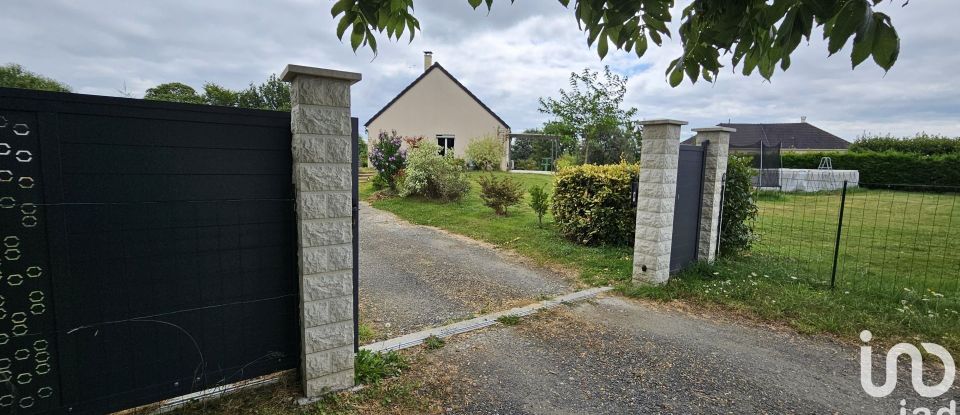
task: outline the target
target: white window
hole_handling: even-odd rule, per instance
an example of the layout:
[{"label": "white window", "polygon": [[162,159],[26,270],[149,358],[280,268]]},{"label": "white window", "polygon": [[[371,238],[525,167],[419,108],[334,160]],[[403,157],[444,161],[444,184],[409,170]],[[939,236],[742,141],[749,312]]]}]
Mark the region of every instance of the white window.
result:
[{"label": "white window", "polygon": [[440,155],[447,155],[449,149],[451,156],[453,153],[455,136],[451,134],[439,134],[435,137],[437,138],[437,143],[440,148]]}]

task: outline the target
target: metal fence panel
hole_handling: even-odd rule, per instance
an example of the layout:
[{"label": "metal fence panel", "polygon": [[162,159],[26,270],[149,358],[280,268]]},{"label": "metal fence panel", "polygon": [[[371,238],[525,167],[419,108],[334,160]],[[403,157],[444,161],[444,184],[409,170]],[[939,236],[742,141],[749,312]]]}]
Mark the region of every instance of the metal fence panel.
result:
[{"label": "metal fence panel", "polygon": [[[295,219],[291,187],[290,114],[283,113],[53,93],[0,89],[0,116],[33,117],[39,149],[0,128],[0,136],[13,152],[32,151],[33,163],[16,163],[16,180],[25,175],[35,177],[31,195],[14,201],[14,207],[0,211],[2,228],[26,232],[22,219],[35,209],[39,232],[21,235],[35,257],[1,264],[4,276],[36,266],[44,271],[29,289],[3,290],[4,296],[24,307],[36,290],[44,292],[45,319],[29,317],[29,338],[46,341],[50,373],[37,377],[31,388],[16,387],[14,400],[33,395],[37,402],[24,414],[55,408],[76,413],[99,413],[144,404],[298,366],[299,360],[298,299]],[[15,354],[20,346],[0,345],[0,357]],[[16,183],[0,183],[6,196]],[[9,165],[10,156],[0,156],[1,165]],[[11,376],[27,372],[18,366]]]}]

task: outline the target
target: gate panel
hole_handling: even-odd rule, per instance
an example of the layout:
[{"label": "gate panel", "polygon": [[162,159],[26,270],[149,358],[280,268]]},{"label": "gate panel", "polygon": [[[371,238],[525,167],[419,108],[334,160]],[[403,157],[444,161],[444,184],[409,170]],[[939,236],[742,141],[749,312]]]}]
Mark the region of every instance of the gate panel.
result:
[{"label": "gate panel", "polygon": [[688,145],[680,145],[677,184],[670,265],[671,272],[675,272],[687,265],[697,260],[702,198],[704,152],[703,147]]},{"label": "gate panel", "polygon": [[0,226],[0,237],[3,245],[0,260],[0,413],[35,413],[57,408],[60,397],[59,376],[53,301],[46,229],[47,225],[43,190],[44,180],[41,173],[39,135],[37,114],[0,110]]},{"label": "gate panel", "polygon": [[[298,289],[296,262],[296,230],[291,181],[290,115],[285,113],[0,89],[0,114],[25,114],[37,118],[44,181],[34,188],[46,194],[39,217],[49,240],[34,238],[32,243],[53,260],[47,286],[49,326],[35,335],[50,337],[52,394],[43,404],[75,413],[100,413],[152,402],[299,366]],[[3,232],[20,218],[9,215],[0,217]],[[20,202],[0,215],[22,211]],[[10,159],[0,155],[0,167]]]}]

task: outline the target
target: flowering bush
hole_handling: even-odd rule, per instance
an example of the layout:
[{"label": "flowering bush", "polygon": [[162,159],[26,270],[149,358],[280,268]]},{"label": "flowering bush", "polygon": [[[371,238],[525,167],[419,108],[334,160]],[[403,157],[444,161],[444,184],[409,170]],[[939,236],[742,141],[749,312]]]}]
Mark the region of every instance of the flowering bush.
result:
[{"label": "flowering bush", "polygon": [[387,185],[392,190],[397,190],[397,175],[402,171],[406,164],[406,152],[401,149],[402,139],[393,130],[389,135],[385,132],[381,131],[377,140],[370,151],[370,159],[371,163],[378,173],[378,175]]},{"label": "flowering bush", "polygon": [[469,183],[465,173],[464,162],[451,156],[440,156],[438,144],[427,141],[421,141],[419,146],[410,150],[407,166],[404,172],[404,178],[400,187],[400,195],[404,197],[411,195],[419,195],[431,198],[445,200],[458,200],[469,191]]}]

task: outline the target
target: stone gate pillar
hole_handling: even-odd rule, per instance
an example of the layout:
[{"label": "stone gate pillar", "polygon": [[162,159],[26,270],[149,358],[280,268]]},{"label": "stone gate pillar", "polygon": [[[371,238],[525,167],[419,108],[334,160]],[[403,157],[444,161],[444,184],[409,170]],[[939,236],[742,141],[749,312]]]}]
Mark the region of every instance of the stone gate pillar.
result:
[{"label": "stone gate pillar", "polygon": [[643,127],[643,134],[640,163],[633,270],[633,281],[657,284],[666,282],[669,278],[679,153],[681,125],[688,124],[684,121],[668,120],[651,120],[640,122]]},{"label": "stone gate pillar", "polygon": [[301,310],[301,377],[306,398],[315,398],[326,392],[354,386],[354,347],[352,258],[351,157],[350,86],[362,78],[356,73],[293,65],[287,65],[280,78],[291,83],[293,175],[297,215]]},{"label": "stone gate pillar", "polygon": [[730,134],[736,130],[732,128],[718,126],[692,129],[696,132],[695,141],[697,145],[701,145],[706,141],[710,141],[705,154],[702,205],[700,227],[700,237],[698,243],[698,258],[712,263],[716,257],[717,244],[720,228],[720,221],[723,181],[727,166]]}]

